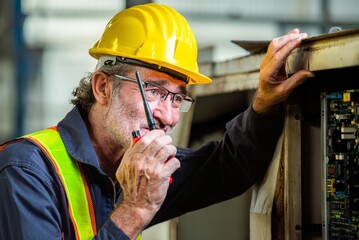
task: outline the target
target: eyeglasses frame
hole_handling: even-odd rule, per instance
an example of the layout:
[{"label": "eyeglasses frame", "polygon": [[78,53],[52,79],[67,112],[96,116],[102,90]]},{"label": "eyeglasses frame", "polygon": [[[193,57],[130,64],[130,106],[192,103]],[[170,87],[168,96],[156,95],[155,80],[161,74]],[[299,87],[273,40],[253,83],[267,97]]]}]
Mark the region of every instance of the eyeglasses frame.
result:
[{"label": "eyeglasses frame", "polygon": [[[153,85],[160,88],[164,89],[167,93],[163,99],[161,98],[160,102],[161,101],[165,101],[169,95],[170,94],[174,95],[173,96],[173,98],[171,100],[172,104],[174,100],[176,95],[180,95],[184,96],[184,101],[190,102],[191,104],[186,111],[181,111],[181,107],[179,108],[181,112],[188,112],[191,107],[195,101],[196,100],[186,94],[182,93],[175,93],[170,91],[166,88],[158,84],[151,82],[145,81],[141,83],[146,87],[149,85]],[[108,75],[112,75],[115,77],[120,80],[132,82],[137,83],[137,80],[136,80],[132,78],[117,74],[112,73]],[[106,74],[108,74],[107,72]]]}]

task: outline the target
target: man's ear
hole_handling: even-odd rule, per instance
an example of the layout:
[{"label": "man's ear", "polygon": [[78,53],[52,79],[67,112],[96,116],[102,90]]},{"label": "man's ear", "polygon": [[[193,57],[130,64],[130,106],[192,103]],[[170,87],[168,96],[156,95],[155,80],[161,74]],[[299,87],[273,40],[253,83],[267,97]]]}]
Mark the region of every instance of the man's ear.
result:
[{"label": "man's ear", "polygon": [[109,80],[109,76],[102,72],[95,72],[92,77],[92,86],[93,92],[95,99],[99,104],[104,105],[108,104],[111,98],[111,85]]}]

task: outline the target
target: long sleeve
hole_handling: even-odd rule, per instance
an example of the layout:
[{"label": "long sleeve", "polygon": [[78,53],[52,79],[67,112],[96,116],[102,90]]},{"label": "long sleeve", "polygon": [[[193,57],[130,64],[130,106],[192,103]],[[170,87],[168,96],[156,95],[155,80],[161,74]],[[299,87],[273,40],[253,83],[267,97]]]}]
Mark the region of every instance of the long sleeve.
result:
[{"label": "long sleeve", "polygon": [[196,150],[186,149],[178,149],[178,157],[181,161],[181,168],[173,174],[173,182],[169,189],[168,196],[162,207],[151,224],[166,220],[176,216],[226,200],[238,196],[247,190],[255,183],[263,177],[270,162],[278,139],[282,131],[284,119],[284,115],[282,111],[272,116],[262,116],[256,113],[250,107],[226,124],[226,131],[222,140],[208,143]]},{"label": "long sleeve", "polygon": [[[63,234],[61,229],[69,230],[69,226],[65,224],[59,211],[61,207],[56,194],[56,184],[51,179],[50,175],[42,171],[38,164],[30,162],[22,162],[18,159],[13,161],[3,161],[0,156],[2,164],[0,168],[0,226],[0,239],[27,239],[31,236],[32,239],[61,239]],[[30,154],[29,159],[32,157]]]},{"label": "long sleeve", "polygon": [[[56,175],[52,166],[39,149],[29,143],[23,142],[11,144],[0,152],[0,220],[0,239],[29,239],[30,235],[32,239],[75,239],[75,235],[68,211],[67,204],[67,200],[59,180]],[[99,221],[103,219],[104,223],[99,222],[99,228],[97,234],[94,239],[100,240],[105,239],[128,240],[129,238],[118,228],[114,224],[107,215],[97,214]],[[111,198],[100,200],[97,196],[96,209],[107,209],[101,202],[110,202]],[[112,186],[108,189],[113,191]]]}]

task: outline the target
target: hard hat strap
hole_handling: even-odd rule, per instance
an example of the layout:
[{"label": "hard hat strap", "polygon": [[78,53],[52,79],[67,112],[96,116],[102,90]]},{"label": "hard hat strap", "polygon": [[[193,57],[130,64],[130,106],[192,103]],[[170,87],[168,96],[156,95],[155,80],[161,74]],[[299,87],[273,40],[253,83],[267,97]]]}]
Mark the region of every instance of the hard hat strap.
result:
[{"label": "hard hat strap", "polygon": [[157,71],[165,73],[174,77],[188,84],[189,80],[189,77],[176,71],[170,69],[165,67],[160,66],[156,64],[147,63],[139,60],[128,58],[120,57],[116,57],[116,61],[120,61],[119,62],[137,66],[143,67]]}]

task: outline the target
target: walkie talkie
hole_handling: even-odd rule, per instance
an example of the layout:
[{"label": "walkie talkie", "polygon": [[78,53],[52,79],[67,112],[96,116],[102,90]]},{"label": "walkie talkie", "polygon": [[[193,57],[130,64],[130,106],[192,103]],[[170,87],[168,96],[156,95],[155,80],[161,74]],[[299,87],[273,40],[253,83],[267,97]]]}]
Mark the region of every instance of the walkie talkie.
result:
[{"label": "walkie talkie", "polygon": [[[148,104],[148,102],[146,98],[143,86],[143,83],[140,77],[139,71],[136,71],[136,78],[141,94],[143,102],[145,113],[149,129],[152,130],[156,129],[156,125],[150,108]],[[141,138],[140,131],[138,130],[136,130],[132,132],[133,141],[136,142]],[[172,176],[170,176],[169,184],[170,183],[171,185],[172,181]]]}]

